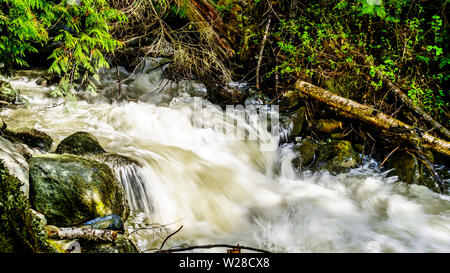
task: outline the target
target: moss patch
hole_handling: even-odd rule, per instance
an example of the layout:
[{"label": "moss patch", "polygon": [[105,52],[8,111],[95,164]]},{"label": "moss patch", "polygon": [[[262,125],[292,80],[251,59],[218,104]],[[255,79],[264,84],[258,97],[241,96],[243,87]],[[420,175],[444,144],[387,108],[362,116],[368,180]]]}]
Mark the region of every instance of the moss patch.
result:
[{"label": "moss patch", "polygon": [[0,160],[0,237],[0,252],[5,253],[24,253],[49,252],[50,249],[46,241],[46,237],[45,232],[39,227],[39,219],[31,212],[29,202],[25,197],[20,190],[22,183],[16,178],[8,173],[2,162]]},{"label": "moss patch", "polygon": [[45,151],[49,151],[53,142],[52,138],[47,134],[41,131],[31,128],[26,128],[25,127],[21,128],[12,130],[8,129],[4,130],[4,137],[14,142],[20,142],[25,144],[32,148],[39,148]]},{"label": "moss patch", "polygon": [[77,132],[60,141],[62,142],[57,146],[56,153],[61,154],[65,153],[79,155],[90,154],[94,154],[105,153],[105,150],[101,146],[98,141],[96,137],[89,133],[85,132]]}]

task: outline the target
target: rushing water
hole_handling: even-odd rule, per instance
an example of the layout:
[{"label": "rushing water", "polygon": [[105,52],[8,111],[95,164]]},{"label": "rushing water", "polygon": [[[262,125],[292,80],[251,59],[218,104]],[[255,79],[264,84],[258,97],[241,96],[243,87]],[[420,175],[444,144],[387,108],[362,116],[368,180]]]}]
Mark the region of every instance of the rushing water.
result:
[{"label": "rushing water", "polygon": [[[132,165],[115,166],[115,172],[124,185],[134,214],[129,224],[148,227],[141,230],[130,228],[141,250],[157,248],[165,237],[183,225],[182,229],[167,242],[165,247],[221,243],[238,244],[279,252],[450,252],[450,197],[433,192],[422,186],[408,185],[377,171],[377,163],[369,160],[362,166],[347,173],[335,176],[325,173],[296,172],[290,163],[295,154],[288,143],[264,150],[258,141],[233,140],[227,137],[222,130],[222,111],[205,101],[203,110],[209,117],[203,120],[203,126],[195,126],[192,99],[186,92],[173,93],[160,101],[110,103],[100,100],[79,101],[76,110],[66,108],[62,105],[50,107],[54,101],[47,96],[50,89],[37,86],[34,80],[16,77],[12,82],[30,102],[30,107],[23,106],[2,110],[1,114],[10,127],[33,127],[51,134],[56,144],[65,137],[77,131],[86,131],[94,134],[106,150],[126,156],[138,162],[140,166]],[[151,85],[156,83],[148,81],[133,83]],[[245,126],[238,119],[237,126]],[[262,128],[251,128],[261,133]],[[222,248],[208,251],[223,251]]]}]

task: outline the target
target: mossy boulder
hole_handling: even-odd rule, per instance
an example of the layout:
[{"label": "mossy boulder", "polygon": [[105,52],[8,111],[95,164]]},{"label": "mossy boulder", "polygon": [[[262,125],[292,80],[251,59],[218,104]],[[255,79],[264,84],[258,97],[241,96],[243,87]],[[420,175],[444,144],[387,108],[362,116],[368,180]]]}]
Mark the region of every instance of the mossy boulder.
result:
[{"label": "mossy boulder", "polygon": [[317,169],[327,170],[331,173],[336,173],[348,171],[349,169],[357,166],[361,161],[359,154],[354,150],[350,142],[345,140],[341,140],[337,141],[335,140],[328,143],[323,144],[319,146],[317,159],[313,166]]},{"label": "mossy boulder", "polygon": [[0,160],[0,253],[25,253],[46,252],[50,251],[49,247],[46,241],[46,234],[40,223],[41,221],[32,211],[28,200],[19,189],[24,185],[17,178],[11,175]]},{"label": "mossy boulder", "polygon": [[96,161],[79,156],[66,154],[61,155],[55,154],[33,156],[29,161],[30,169],[30,200],[33,208],[45,215],[49,224],[62,227],[67,226],[71,226],[80,224],[88,220],[113,214],[119,215],[122,219],[126,219],[129,213],[129,209],[124,190],[122,184],[116,180],[115,176],[107,165]]},{"label": "mossy boulder", "polygon": [[296,143],[294,146],[294,150],[298,155],[297,157],[292,160],[294,167],[299,168],[310,165],[313,161],[315,156],[315,154],[318,148],[318,144],[314,143],[312,140],[308,139],[302,139],[300,143]]},{"label": "mossy boulder", "polygon": [[25,144],[31,148],[38,148],[44,151],[50,151],[53,141],[53,140],[49,135],[44,132],[31,128],[22,127],[17,129],[7,129],[3,131],[5,138],[6,138],[12,141],[20,142]]},{"label": "mossy boulder", "polygon": [[65,153],[78,155],[91,154],[97,154],[106,152],[101,146],[98,141],[96,137],[91,134],[87,132],[77,132],[62,140],[60,144],[57,147],[55,152],[58,154],[62,154]]}]

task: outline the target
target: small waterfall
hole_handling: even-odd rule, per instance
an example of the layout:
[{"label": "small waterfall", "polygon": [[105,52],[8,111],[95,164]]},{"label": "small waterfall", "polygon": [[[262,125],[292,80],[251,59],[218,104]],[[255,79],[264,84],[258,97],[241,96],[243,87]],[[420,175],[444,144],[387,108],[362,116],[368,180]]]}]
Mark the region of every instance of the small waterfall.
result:
[{"label": "small waterfall", "polygon": [[[42,130],[51,135],[56,143],[76,131],[87,131],[96,136],[105,150],[114,153],[98,159],[110,165],[125,188],[131,209],[146,215],[148,222],[165,225],[173,231],[183,224],[183,229],[166,243],[167,247],[185,244],[195,245],[221,243],[248,245],[278,252],[450,252],[450,197],[432,192],[427,187],[402,183],[394,177],[389,178],[370,162],[356,169],[340,174],[301,172],[294,169],[291,162],[295,156],[291,143],[281,144],[284,135],[273,137],[268,129],[252,122],[259,116],[243,109],[236,108],[227,112],[201,98],[203,117],[196,116],[192,97],[180,88],[176,95],[164,94],[169,100],[162,103],[127,102],[115,103],[79,101],[75,112],[62,107],[41,107],[54,101],[43,96],[46,92],[31,82],[14,81],[15,87],[22,87],[32,103],[31,107],[19,107],[2,111],[2,118],[9,124],[18,124]],[[142,249],[158,246],[163,239],[154,233],[136,232]],[[253,140],[228,137],[227,128],[259,136]],[[289,131],[289,126],[279,126],[285,136]]]}]

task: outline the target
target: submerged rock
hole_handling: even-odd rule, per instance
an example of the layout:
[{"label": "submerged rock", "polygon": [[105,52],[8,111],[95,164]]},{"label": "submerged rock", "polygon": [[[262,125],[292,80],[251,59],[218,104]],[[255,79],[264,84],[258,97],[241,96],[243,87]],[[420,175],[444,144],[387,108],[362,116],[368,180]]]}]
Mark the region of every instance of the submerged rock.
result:
[{"label": "submerged rock", "polygon": [[14,130],[7,129],[3,131],[5,138],[6,138],[12,141],[22,142],[31,148],[38,148],[47,151],[51,148],[53,141],[51,137],[47,134],[41,131],[31,128],[22,127]]},{"label": "submerged rock", "polygon": [[314,165],[315,168],[328,170],[331,173],[345,172],[352,168],[356,167],[361,161],[359,154],[354,150],[350,142],[345,140],[341,140],[337,141],[336,140],[322,145],[318,148],[318,153],[317,160]]},{"label": "submerged rock", "polygon": [[60,144],[57,147],[55,152],[58,154],[62,154],[65,153],[77,155],[106,153],[106,152],[101,146],[97,138],[90,133],[86,132],[77,132],[62,140]]},{"label": "submerged rock", "polygon": [[116,178],[109,167],[105,164],[78,156],[66,154],[62,155],[50,154],[33,156],[29,161],[30,167],[30,200],[33,208],[44,214],[50,224],[58,226],[71,226],[83,223],[89,219],[106,216],[112,214],[116,214],[125,219],[128,217],[129,209],[122,184],[116,180]]}]

